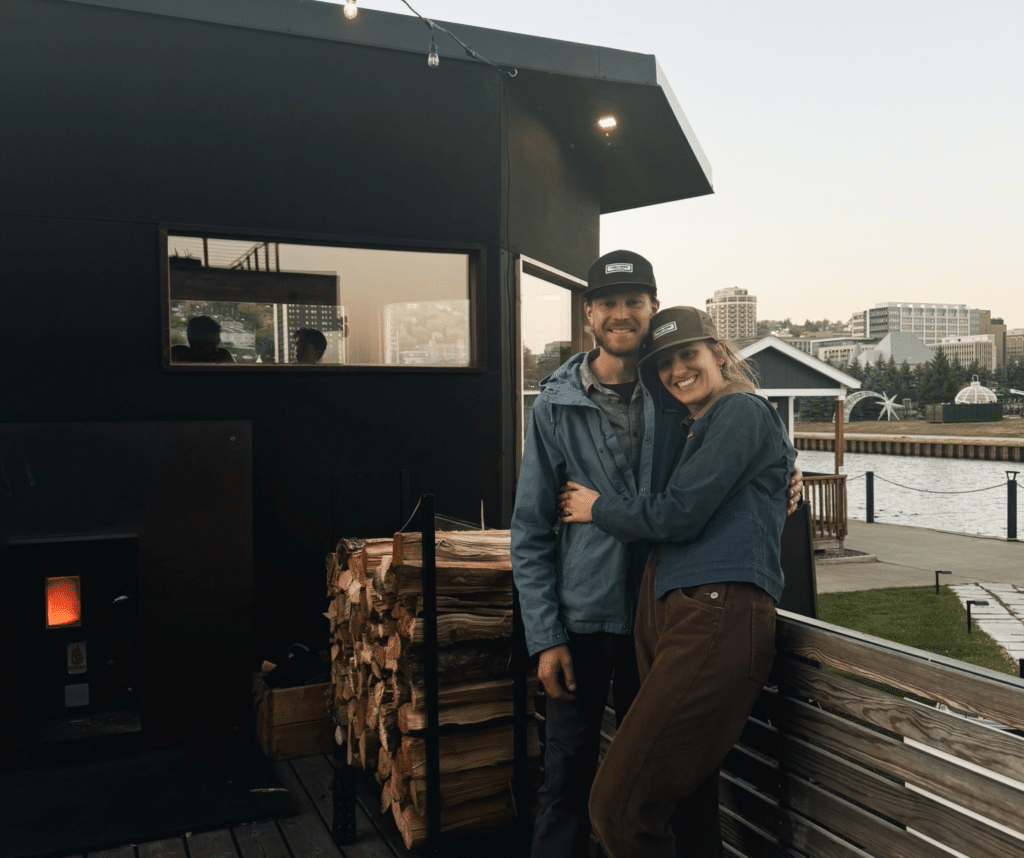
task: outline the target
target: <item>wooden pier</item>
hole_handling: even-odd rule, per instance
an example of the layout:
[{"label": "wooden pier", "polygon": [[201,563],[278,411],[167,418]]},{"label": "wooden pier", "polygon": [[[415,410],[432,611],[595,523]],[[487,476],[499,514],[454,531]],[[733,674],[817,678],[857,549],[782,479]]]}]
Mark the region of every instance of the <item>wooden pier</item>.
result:
[{"label": "wooden pier", "polygon": [[[1024,460],[1024,439],[1012,438],[970,438],[966,437],[860,434],[847,432],[844,437],[844,452],[901,456],[915,456],[1017,462]],[[794,446],[799,450],[835,451],[834,433],[795,432]]]}]

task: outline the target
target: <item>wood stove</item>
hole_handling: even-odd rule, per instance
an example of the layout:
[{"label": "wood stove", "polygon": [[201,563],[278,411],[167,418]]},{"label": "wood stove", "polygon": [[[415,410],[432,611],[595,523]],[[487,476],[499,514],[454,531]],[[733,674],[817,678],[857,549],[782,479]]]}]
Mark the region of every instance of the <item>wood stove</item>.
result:
[{"label": "wood stove", "polygon": [[9,541],[7,573],[13,597],[16,648],[12,681],[13,730],[28,747],[103,737],[120,742],[142,730],[139,702],[142,679],[140,671],[138,613],[138,537],[134,534],[84,538],[57,538]]}]

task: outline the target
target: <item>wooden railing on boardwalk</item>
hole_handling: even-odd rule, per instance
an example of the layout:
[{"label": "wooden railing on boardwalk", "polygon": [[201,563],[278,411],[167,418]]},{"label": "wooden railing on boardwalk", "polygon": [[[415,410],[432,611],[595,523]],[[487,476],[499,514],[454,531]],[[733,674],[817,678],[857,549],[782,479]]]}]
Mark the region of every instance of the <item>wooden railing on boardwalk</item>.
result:
[{"label": "wooden railing on boardwalk", "polygon": [[803,478],[804,484],[803,501],[810,505],[812,534],[816,548],[842,548],[848,531],[847,514],[846,475],[810,474],[804,473]]},{"label": "wooden railing on boardwalk", "polygon": [[[807,856],[811,858],[950,858],[935,842],[972,858],[1004,858],[1024,852],[1024,681],[780,610],[777,634],[778,653],[771,680],[748,723],[743,736],[723,765],[720,790],[723,829],[729,855],[750,858]],[[938,703],[1006,726],[1004,731],[934,706]],[[905,698],[909,694],[931,704]]]}]

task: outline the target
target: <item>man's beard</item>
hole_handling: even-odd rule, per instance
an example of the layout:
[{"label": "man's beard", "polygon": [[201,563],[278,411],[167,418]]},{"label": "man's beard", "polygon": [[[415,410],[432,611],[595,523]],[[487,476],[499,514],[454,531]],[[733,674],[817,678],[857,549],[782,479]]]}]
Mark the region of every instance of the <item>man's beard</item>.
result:
[{"label": "man's beard", "polygon": [[619,348],[609,345],[604,335],[595,329],[593,333],[594,338],[597,345],[601,350],[610,355],[619,358],[629,357],[634,356],[640,353],[642,345],[642,341],[637,343],[636,347],[628,348]]}]

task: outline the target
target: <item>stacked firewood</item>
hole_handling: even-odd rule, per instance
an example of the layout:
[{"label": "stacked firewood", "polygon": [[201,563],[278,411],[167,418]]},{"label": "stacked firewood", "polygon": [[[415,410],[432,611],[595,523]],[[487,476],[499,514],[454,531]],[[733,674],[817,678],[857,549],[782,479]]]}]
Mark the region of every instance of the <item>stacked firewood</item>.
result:
[{"label": "stacked firewood", "polygon": [[[343,539],[326,559],[332,646],[333,703],[338,744],[344,744],[348,762],[372,771],[382,788],[381,808],[392,813],[407,847],[413,849],[426,841],[426,710],[421,534],[411,532],[388,539]],[[488,827],[513,818],[511,783],[513,775],[512,581],[508,531],[437,532],[435,543],[436,564],[439,724],[447,728],[440,738],[441,830],[458,831]],[[537,674],[528,676],[528,755],[535,758],[540,751],[532,709]]]}]

